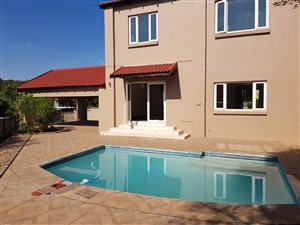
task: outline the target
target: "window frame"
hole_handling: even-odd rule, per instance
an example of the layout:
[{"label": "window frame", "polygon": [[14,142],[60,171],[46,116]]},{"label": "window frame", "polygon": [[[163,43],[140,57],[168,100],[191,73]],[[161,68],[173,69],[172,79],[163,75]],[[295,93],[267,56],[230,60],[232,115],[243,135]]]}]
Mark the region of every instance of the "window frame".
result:
[{"label": "window frame", "polygon": [[[227,181],[227,175],[237,175],[242,176],[251,177],[251,200],[253,204],[265,204],[266,200],[266,176],[262,175],[255,175],[250,172],[233,172],[229,171],[224,172],[220,171],[214,171],[214,198],[222,201],[226,201],[227,199],[227,187],[226,189]],[[260,203],[255,201],[256,197],[256,188],[255,183],[256,185],[256,180],[262,180],[262,202]],[[217,193],[217,175],[221,175],[223,178],[223,190],[222,196],[218,196]]]},{"label": "window frame", "polygon": [[[129,23],[129,43],[130,45],[141,44],[149,43],[158,41],[158,12],[154,12],[150,13],[147,13],[131,16],[130,15],[128,19]],[[139,16],[144,16],[142,15],[147,15],[148,17],[148,41],[140,42],[139,41],[139,29],[138,25],[139,21]],[[151,16],[154,15],[156,16],[156,39],[152,39],[151,35],[152,29],[151,24],[152,26]],[[136,28],[135,33],[136,41],[134,42],[131,41],[131,35],[132,31],[131,24],[131,19],[134,18],[135,18],[135,24]]]},{"label": "window frame", "polygon": [[[266,112],[267,110],[267,81],[248,81],[244,82],[226,82],[214,83],[214,111],[219,112],[217,111],[236,112]],[[252,109],[227,109],[227,84],[241,84],[243,83],[252,83]],[[256,105],[256,96],[257,84],[263,84],[264,89],[263,96],[263,108],[257,108]],[[223,85],[223,107],[221,108],[217,107],[217,86],[219,85]]]},{"label": "window frame", "polygon": [[[215,32],[216,34],[229,33],[234,33],[243,32],[252,31],[269,28],[269,0],[266,0],[266,25],[264,26],[259,26],[259,1],[261,0],[254,0],[255,2],[255,12],[254,16],[255,22],[254,20],[255,27],[252,29],[244,29],[233,31],[228,31],[228,0],[221,0],[215,2]],[[220,3],[224,3],[224,30],[222,31],[218,31],[218,6]]]}]

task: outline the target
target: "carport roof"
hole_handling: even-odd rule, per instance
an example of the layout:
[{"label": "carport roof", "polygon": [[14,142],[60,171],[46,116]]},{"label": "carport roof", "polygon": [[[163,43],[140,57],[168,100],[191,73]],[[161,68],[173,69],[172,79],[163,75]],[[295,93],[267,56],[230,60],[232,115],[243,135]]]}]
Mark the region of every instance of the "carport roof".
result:
[{"label": "carport roof", "polygon": [[62,69],[57,69],[51,70],[41,75],[34,78],[33,79],[18,86],[17,87],[18,90],[27,89],[40,89],[49,88],[68,87],[91,86],[101,86],[105,85],[105,66],[95,66],[93,67],[72,68]]}]

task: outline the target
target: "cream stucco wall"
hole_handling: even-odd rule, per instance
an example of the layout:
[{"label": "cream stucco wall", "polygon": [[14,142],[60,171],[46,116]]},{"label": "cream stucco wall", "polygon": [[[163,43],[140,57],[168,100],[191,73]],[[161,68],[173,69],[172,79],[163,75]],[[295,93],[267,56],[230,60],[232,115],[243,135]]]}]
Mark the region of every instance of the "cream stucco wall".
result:
[{"label": "cream stucco wall", "polygon": [[[291,7],[274,7],[270,2],[270,34],[226,38],[222,39],[216,39],[214,32],[214,4],[210,2],[208,8],[208,41],[208,54],[207,65],[208,69],[207,78],[207,137],[213,137],[236,138],[249,139],[272,140],[296,143],[299,139],[299,50],[299,10],[295,10]],[[226,82],[228,81],[267,81],[268,88],[267,93],[267,115],[214,115],[213,106],[213,88],[214,82]]]},{"label": "cream stucco wall", "polygon": [[105,10],[104,16],[105,24],[105,52],[106,70],[105,68],[106,73],[105,88],[101,89],[99,97],[100,108],[99,127],[99,131],[103,131],[108,130],[112,127],[114,127],[114,104],[113,89],[114,85],[113,80],[108,77],[114,70],[113,65],[113,11],[111,8]]},{"label": "cream stucco wall", "polygon": [[[299,59],[300,48],[299,43],[299,10],[288,7],[282,7],[274,8],[270,2],[270,33],[266,34],[216,39],[214,31],[214,1],[208,1],[207,32],[207,81],[205,87],[205,1],[172,1],[163,0],[154,2],[148,1],[143,3],[122,5],[117,7],[105,9],[105,38],[106,60],[106,88],[100,91],[101,110],[100,115],[100,131],[107,130],[114,126],[113,86],[115,82],[108,76],[115,70],[122,66],[158,64],[178,62],[178,69],[173,76],[166,78],[166,85],[167,125],[173,125],[196,137],[217,137],[282,141],[292,143],[299,141],[299,114],[300,110],[299,77],[300,72]],[[214,115],[213,106],[213,83],[226,81],[268,81],[267,115]],[[130,48],[128,44],[128,16],[149,12],[158,12],[158,45],[135,48]],[[124,80],[116,79],[116,125],[126,122],[125,85]],[[115,49],[113,41],[113,20],[115,24]],[[205,115],[205,106],[207,111]]]},{"label": "cream stucco wall", "polygon": [[[115,8],[115,34],[116,38],[115,47],[115,59],[116,69],[122,66],[135,65],[143,65],[169,63],[178,62],[178,71],[173,76],[168,78],[166,85],[167,125],[172,125],[191,133],[196,136],[204,136],[203,124],[204,98],[203,92],[204,88],[204,44],[203,40],[204,32],[204,21],[203,17],[204,9],[204,4],[198,2],[160,1],[160,4],[138,4]],[[128,41],[128,16],[147,12],[158,12],[159,24],[158,37],[159,41],[158,45],[136,48],[129,48]],[[107,78],[109,82],[113,83],[112,79],[109,80],[110,69],[113,64],[112,48],[113,44],[112,20],[113,14],[112,9],[105,9],[105,16],[106,54]],[[117,114],[116,119],[117,125],[126,122],[125,85],[123,79],[116,79],[116,110]],[[113,105],[113,97],[108,94],[105,94],[111,102],[107,99],[109,105]],[[107,130],[108,126],[104,125],[100,130]],[[187,12],[190,16],[185,16]],[[162,80],[160,78],[155,80]]]},{"label": "cream stucco wall", "polygon": [[88,108],[87,111],[87,120],[91,120],[96,121],[94,120],[99,120],[99,115],[100,113],[99,108]]}]

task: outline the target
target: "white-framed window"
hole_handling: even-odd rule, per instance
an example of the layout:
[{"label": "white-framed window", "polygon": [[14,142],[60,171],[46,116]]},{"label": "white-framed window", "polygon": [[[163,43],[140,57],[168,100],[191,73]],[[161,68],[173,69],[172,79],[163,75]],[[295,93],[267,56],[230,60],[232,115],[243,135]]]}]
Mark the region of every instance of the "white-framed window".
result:
[{"label": "white-framed window", "polygon": [[265,204],[266,198],[266,177],[259,175],[255,175],[250,172],[249,173],[245,172],[214,172],[214,198],[217,199],[230,202],[236,202],[237,200],[249,203],[258,204]]},{"label": "white-framed window", "polygon": [[214,110],[217,111],[219,110],[224,111],[239,111],[243,110],[254,111],[266,111],[267,107],[267,82],[236,82],[232,83],[214,83]]},{"label": "white-framed window", "polygon": [[145,14],[134,16],[129,17],[129,43],[132,44],[145,43],[158,40],[158,13],[148,13],[150,14]]},{"label": "white-framed window", "polygon": [[269,0],[222,0],[215,3],[215,33],[225,33],[236,32],[241,31],[254,30],[262,28],[269,28]]}]

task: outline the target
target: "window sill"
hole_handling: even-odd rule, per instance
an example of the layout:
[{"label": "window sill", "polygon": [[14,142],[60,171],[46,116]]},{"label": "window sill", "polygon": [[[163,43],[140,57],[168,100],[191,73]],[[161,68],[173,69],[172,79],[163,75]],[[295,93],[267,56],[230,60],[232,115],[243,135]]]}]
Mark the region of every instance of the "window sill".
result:
[{"label": "window sill", "polygon": [[240,31],[228,33],[219,33],[215,34],[215,39],[227,38],[234,37],[246,36],[255,35],[270,34],[270,29],[268,28],[262,28],[260,29],[244,31]]},{"label": "window sill", "polygon": [[252,111],[248,110],[242,111],[227,111],[222,110],[218,111],[214,111],[213,115],[249,115],[266,116],[267,114],[267,112],[265,111]]},{"label": "window sill", "polygon": [[129,44],[128,48],[137,48],[142,47],[153,46],[157,46],[159,42],[157,41],[153,41],[149,42],[143,43]]}]

